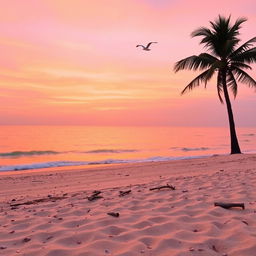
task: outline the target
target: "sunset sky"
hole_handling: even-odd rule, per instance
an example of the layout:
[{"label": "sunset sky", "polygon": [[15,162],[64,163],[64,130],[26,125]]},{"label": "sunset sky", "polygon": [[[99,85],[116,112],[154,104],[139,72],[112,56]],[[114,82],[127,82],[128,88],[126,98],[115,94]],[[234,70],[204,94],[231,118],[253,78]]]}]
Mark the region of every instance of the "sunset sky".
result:
[{"label": "sunset sky", "polygon": [[[180,96],[181,89],[198,73],[183,71],[176,74],[172,70],[175,62],[185,57],[203,52],[203,48],[198,43],[200,38],[191,38],[189,33],[201,26],[209,26],[209,21],[215,19],[219,14],[227,16],[232,14],[232,22],[239,17],[245,17],[249,20],[244,23],[241,32],[242,42],[256,36],[256,0],[198,1],[182,0],[26,0],[1,0],[0,19],[0,103],[0,124],[91,125],[164,125],[187,126],[227,126],[226,107],[219,102],[216,91],[216,78],[212,79],[206,91],[203,86],[184,96]],[[233,103],[235,120],[238,126],[256,126],[256,91],[239,83],[238,97]],[[145,44],[150,41],[157,41],[149,52],[136,48],[136,44]],[[256,79],[256,65],[250,73]]]}]

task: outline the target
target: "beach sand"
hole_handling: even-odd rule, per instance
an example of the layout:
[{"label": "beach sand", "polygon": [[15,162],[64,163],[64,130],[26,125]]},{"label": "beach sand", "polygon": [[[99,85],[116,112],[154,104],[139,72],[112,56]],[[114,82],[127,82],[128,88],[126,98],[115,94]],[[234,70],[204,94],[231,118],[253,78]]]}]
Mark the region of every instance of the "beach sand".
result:
[{"label": "beach sand", "polygon": [[[26,256],[134,256],[142,255],[151,256],[252,256],[256,255],[256,155],[249,154],[226,156],[213,156],[208,158],[161,162],[127,164],[98,167],[94,166],[83,170],[50,171],[46,170],[5,173],[0,173],[0,255],[7,256],[19,255]],[[237,203],[245,203],[245,210],[239,207],[227,209],[214,206],[214,202]],[[168,188],[150,189],[168,185]],[[120,191],[130,191],[120,196]],[[95,190],[101,192],[96,196]]]}]

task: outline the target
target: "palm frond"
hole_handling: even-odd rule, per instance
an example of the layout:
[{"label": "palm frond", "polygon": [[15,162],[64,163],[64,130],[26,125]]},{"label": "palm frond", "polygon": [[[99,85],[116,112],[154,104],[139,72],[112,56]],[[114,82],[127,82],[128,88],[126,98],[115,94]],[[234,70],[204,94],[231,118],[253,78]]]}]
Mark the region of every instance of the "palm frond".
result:
[{"label": "palm frond", "polygon": [[204,44],[205,48],[211,49],[212,51],[212,53],[216,54],[216,52],[214,50],[213,43],[212,43],[214,40],[214,35],[210,29],[203,27],[202,27],[195,30],[191,33],[191,36],[194,37],[201,36],[202,38],[200,42],[200,44]]},{"label": "palm frond", "polygon": [[252,47],[256,41],[256,37],[253,37],[253,38],[249,40],[242,45],[241,46],[231,53],[229,57],[232,59],[232,57],[240,54],[249,49],[251,48],[249,47]]},{"label": "palm frond", "polygon": [[233,92],[234,98],[236,98],[238,89],[238,86],[235,78],[234,75],[230,69],[227,73],[227,85],[231,90]]},{"label": "palm frond", "polygon": [[231,17],[229,15],[229,17],[226,21],[228,24],[228,26],[226,28],[226,42],[223,46],[225,49],[226,56],[230,55],[230,53],[234,52],[234,50],[236,46],[240,41],[240,40],[237,36],[239,35],[239,31],[241,27],[241,24],[248,20],[245,18],[240,18],[236,20],[234,25],[231,27],[230,28],[229,23]]},{"label": "palm frond", "polygon": [[213,29],[213,30],[217,32],[218,31],[222,30],[224,26],[226,30],[227,29],[229,28],[230,17],[230,15],[227,19],[223,17],[220,14],[217,19],[216,18],[214,22],[210,21],[211,26]]},{"label": "palm frond", "polygon": [[255,63],[256,61],[256,47],[252,48],[234,56],[232,58],[233,61],[237,61],[246,63],[250,64],[251,63]]},{"label": "palm frond", "polygon": [[214,73],[217,68],[219,64],[219,62],[215,62],[208,70],[207,74],[205,78],[205,87],[206,89],[207,82],[211,79],[214,74]]},{"label": "palm frond", "polygon": [[230,67],[231,69],[234,68],[239,67],[237,68],[247,69],[251,70],[252,69],[251,66],[248,65],[242,62],[237,61],[233,61],[230,63]]},{"label": "palm frond", "polygon": [[199,86],[203,81],[206,85],[208,81],[211,77],[209,74],[210,71],[211,73],[210,69],[209,69],[205,71],[199,75],[194,79],[182,90],[181,95],[182,95],[188,91],[190,91],[194,89],[194,88],[198,86]]},{"label": "palm frond", "polygon": [[229,54],[230,56],[230,52],[231,53],[234,51],[235,47],[238,42],[239,41],[232,39],[234,40],[227,40],[223,45],[223,51],[227,57]]},{"label": "palm frond", "polygon": [[216,61],[218,61],[218,59],[211,55],[206,53],[203,53],[199,55],[198,56],[194,55],[181,60],[175,63],[174,67],[174,71],[177,72],[181,70],[187,69],[194,70],[202,70],[209,67]]},{"label": "palm frond", "polygon": [[205,27],[201,27],[195,30],[191,33],[191,37],[201,36],[206,37],[208,37],[212,35],[212,34],[211,30]]},{"label": "palm frond", "polygon": [[217,61],[219,61],[217,60],[219,59],[214,56],[210,54],[206,53],[202,53],[198,55],[200,57],[206,60],[206,61],[210,61],[208,62],[212,64]]},{"label": "palm frond", "polygon": [[230,31],[230,17],[231,19],[230,15],[228,18],[222,17],[224,16],[219,15],[217,19],[216,18],[214,22],[212,22],[210,21],[211,26],[214,32],[214,34],[220,34],[225,33],[226,37],[227,35],[226,31],[227,32]]},{"label": "palm frond", "polygon": [[242,23],[246,22],[247,20],[247,18],[243,17],[239,18],[238,18],[235,23],[230,30],[230,33],[234,35],[235,36],[239,35],[239,30],[241,27]]},{"label": "palm frond", "polygon": [[239,82],[247,84],[250,87],[255,87],[256,89],[256,81],[247,73],[241,69],[236,67],[232,70],[235,75],[236,75],[237,79]]}]

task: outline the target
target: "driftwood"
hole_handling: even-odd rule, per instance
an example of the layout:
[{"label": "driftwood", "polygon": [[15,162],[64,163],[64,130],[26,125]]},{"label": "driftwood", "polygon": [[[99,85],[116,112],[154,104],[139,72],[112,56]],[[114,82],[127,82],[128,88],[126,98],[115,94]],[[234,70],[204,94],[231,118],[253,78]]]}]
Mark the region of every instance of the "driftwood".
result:
[{"label": "driftwood", "polygon": [[243,220],[242,221],[243,223],[247,225],[249,225],[247,221]]},{"label": "driftwood", "polygon": [[173,186],[168,184],[166,185],[152,188],[148,189],[152,191],[153,190],[158,190],[166,188],[173,190],[177,189]]},{"label": "driftwood", "polygon": [[86,198],[90,201],[93,201],[97,199],[103,198],[104,197],[98,195],[102,193],[101,191],[94,191],[92,195]]},{"label": "driftwood", "polygon": [[217,206],[227,209],[234,207],[241,207],[244,211],[245,207],[244,203],[228,203],[216,202],[215,201],[214,206]]},{"label": "driftwood", "polygon": [[16,207],[22,205],[29,205],[38,203],[43,202],[47,202],[51,201],[60,200],[67,198],[68,197],[61,196],[63,197],[52,196],[50,197],[45,198],[37,199],[31,201],[21,202],[23,203],[10,204],[11,207]]},{"label": "driftwood", "polygon": [[27,237],[22,240],[25,244],[26,243],[30,241],[32,239]]},{"label": "driftwood", "polygon": [[126,195],[130,193],[131,191],[132,190],[129,190],[125,191],[119,191],[119,196],[121,197]]},{"label": "driftwood", "polygon": [[117,212],[118,213],[114,212],[108,212],[107,214],[114,217],[119,217],[121,215]]}]

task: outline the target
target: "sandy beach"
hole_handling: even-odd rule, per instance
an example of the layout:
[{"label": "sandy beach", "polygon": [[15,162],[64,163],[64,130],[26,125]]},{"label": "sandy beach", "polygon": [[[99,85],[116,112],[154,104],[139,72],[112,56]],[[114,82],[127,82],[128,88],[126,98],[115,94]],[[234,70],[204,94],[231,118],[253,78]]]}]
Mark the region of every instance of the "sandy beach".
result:
[{"label": "sandy beach", "polygon": [[[79,170],[51,171],[47,170],[0,173],[0,255],[5,256],[21,255],[28,256],[134,256],[142,255],[153,256],[218,256],[255,256],[256,248],[256,155],[249,154],[226,156],[213,156],[208,158],[162,162],[127,164],[98,167],[94,166],[87,169]],[[227,209],[214,205],[215,202],[234,203],[244,203],[245,209],[234,207]]]}]

